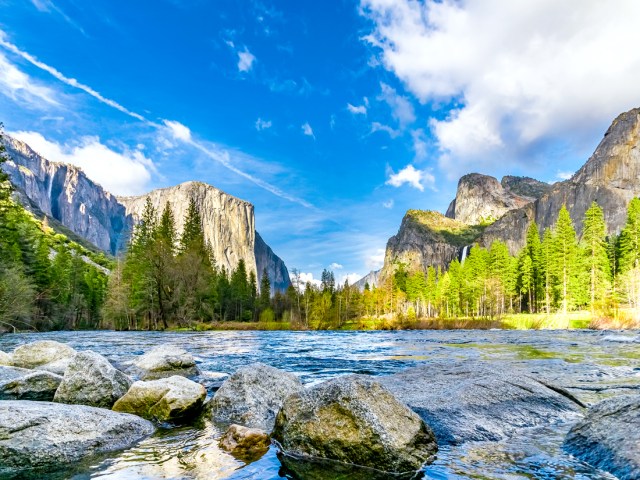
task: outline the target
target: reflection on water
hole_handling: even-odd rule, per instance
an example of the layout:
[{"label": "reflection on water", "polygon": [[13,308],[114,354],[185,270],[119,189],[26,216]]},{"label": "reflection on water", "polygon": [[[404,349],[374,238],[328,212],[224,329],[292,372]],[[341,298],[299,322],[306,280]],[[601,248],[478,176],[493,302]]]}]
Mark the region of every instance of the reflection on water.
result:
[{"label": "reflection on water", "polygon": [[[0,350],[9,351],[19,344],[42,339],[51,339],[67,343],[79,350],[93,350],[107,357],[117,365],[125,365],[157,344],[172,344],[188,349],[196,358],[203,373],[201,380],[212,394],[226,375],[249,363],[259,361],[297,374],[306,385],[314,384],[339,375],[353,373],[383,375],[432,360],[458,362],[471,359],[481,359],[507,365],[525,366],[531,371],[569,389],[583,401],[591,403],[610,395],[640,391],[640,352],[637,332],[538,331],[408,331],[404,332],[215,332],[181,333],[144,332],[65,332],[7,335],[0,337]],[[102,461],[96,460],[63,473],[60,478],[117,480],[132,479],[262,480],[291,478],[280,462],[273,447],[260,459],[248,465],[219,449],[217,443],[224,427],[213,423],[206,417],[192,425],[160,431],[134,448]],[[535,429],[506,442],[484,442],[442,448],[435,463],[424,470],[424,478],[436,479],[613,479],[562,453],[560,446],[570,424],[559,427]]]}]

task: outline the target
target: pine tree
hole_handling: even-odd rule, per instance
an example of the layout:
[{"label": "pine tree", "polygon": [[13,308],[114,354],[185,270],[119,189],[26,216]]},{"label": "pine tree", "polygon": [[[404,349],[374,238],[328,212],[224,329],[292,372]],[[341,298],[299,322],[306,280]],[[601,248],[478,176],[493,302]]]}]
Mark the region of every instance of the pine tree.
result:
[{"label": "pine tree", "polygon": [[554,249],[553,260],[556,279],[556,287],[558,291],[561,303],[563,315],[566,314],[576,295],[576,288],[578,269],[578,251],[576,237],[576,233],[571,220],[570,215],[564,203],[560,210],[558,218],[555,225],[554,240]]},{"label": "pine tree", "polygon": [[270,281],[266,267],[263,270],[260,282],[260,307],[263,311],[269,307],[271,299],[271,286]]},{"label": "pine tree", "polygon": [[542,290],[542,276],[541,253],[541,245],[538,227],[535,221],[532,222],[527,231],[525,249],[527,254],[531,260],[532,275],[531,280],[531,293],[529,301],[529,309],[532,313],[537,311],[538,298]]},{"label": "pine tree", "polygon": [[551,305],[553,297],[554,273],[553,265],[555,245],[552,231],[548,228],[545,228],[543,235],[543,239],[541,244],[541,248],[542,286],[544,297],[546,315],[549,315],[551,311]]},{"label": "pine tree", "polygon": [[604,300],[610,285],[610,267],[607,253],[606,228],[603,212],[595,200],[585,214],[583,226],[582,249],[583,261],[588,278],[588,283],[589,303],[593,314],[597,302]]},{"label": "pine tree", "polygon": [[8,158],[6,154],[6,149],[3,142],[4,142],[3,124],[0,122],[0,203],[8,200],[10,196],[12,189],[11,183],[9,181],[9,176],[2,169],[2,164],[6,162]]},{"label": "pine tree", "polygon": [[621,232],[620,237],[619,269],[620,273],[625,273],[632,269],[640,267],[640,198],[635,197],[631,200],[627,209],[627,218],[625,226]]}]

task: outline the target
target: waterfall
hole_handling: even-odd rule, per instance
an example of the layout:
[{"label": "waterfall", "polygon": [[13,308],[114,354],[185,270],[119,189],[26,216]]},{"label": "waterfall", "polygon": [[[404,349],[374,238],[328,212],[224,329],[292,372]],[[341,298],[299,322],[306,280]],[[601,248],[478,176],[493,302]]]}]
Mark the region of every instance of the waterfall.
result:
[{"label": "waterfall", "polygon": [[469,249],[470,247],[468,246],[464,246],[462,249],[460,259],[460,264],[462,265],[464,262],[468,254]]},{"label": "waterfall", "polygon": [[51,203],[52,188],[53,184],[53,180],[54,174],[52,173],[50,173],[48,181],[48,185],[47,189],[48,193],[48,198],[50,201]]}]

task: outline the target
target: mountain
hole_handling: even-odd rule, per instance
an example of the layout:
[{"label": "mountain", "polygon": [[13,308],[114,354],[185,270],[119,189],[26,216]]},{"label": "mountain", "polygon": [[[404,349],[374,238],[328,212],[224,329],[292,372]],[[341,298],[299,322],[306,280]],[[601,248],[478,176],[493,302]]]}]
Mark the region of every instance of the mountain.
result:
[{"label": "mountain", "polygon": [[451,203],[445,216],[437,212],[416,210],[409,210],[403,219],[398,233],[388,240],[381,281],[393,272],[399,262],[407,263],[408,269],[425,268],[430,265],[446,267],[453,259],[463,257],[465,247],[477,243],[488,248],[494,240],[504,241],[512,254],[516,254],[525,244],[526,231],[534,220],[541,231],[555,224],[561,205],[566,204],[577,231],[581,235],[584,214],[594,200],[602,207],[609,233],[618,233],[625,224],[627,205],[632,198],[640,195],[640,107],[620,115],[614,120],[593,154],[571,179],[551,185],[526,177],[505,176],[500,183],[492,177],[475,173],[463,176],[459,181],[456,197]]},{"label": "mountain", "polygon": [[356,282],[353,285],[362,291],[364,290],[366,285],[368,284],[370,288],[377,287],[380,275],[380,270],[374,270],[376,271],[371,271],[366,275]]},{"label": "mountain", "polygon": [[286,289],[290,283],[289,275],[285,265],[262,240],[255,230],[254,208],[251,203],[244,201],[202,182],[189,182],[173,187],[158,189],[141,196],[129,197],[116,197],[88,178],[79,167],[49,161],[30,148],[27,144],[4,134],[4,141],[10,161],[6,162],[3,166],[17,190],[19,198],[28,199],[25,206],[38,214],[45,214],[71,231],[106,252],[114,255],[123,251],[148,197],[159,212],[168,201],[174,212],[178,231],[181,232],[184,218],[190,199],[194,198],[202,216],[205,238],[211,243],[217,265],[230,271],[236,268],[240,259],[244,259],[248,271],[256,273],[259,282],[263,270],[266,266],[273,291]]}]

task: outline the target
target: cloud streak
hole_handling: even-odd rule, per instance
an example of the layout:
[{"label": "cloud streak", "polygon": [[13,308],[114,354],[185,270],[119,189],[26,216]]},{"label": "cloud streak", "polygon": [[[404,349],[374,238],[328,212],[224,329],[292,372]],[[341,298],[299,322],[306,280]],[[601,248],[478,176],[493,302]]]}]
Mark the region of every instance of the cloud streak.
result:
[{"label": "cloud streak", "polygon": [[194,139],[189,128],[179,122],[171,120],[164,120],[160,123],[150,120],[142,115],[130,110],[119,103],[104,96],[92,88],[72,78],[66,76],[53,67],[40,61],[35,57],[19,48],[7,40],[4,32],[0,29],[0,46],[22,58],[34,66],[46,72],[67,85],[85,92],[100,102],[124,114],[160,131],[168,131],[176,139],[194,148],[213,160],[221,164],[231,171],[269,192],[281,198],[298,204],[308,208],[315,208],[312,204],[305,200],[292,195],[269,183],[234,166],[229,151],[219,147],[212,148]]}]

